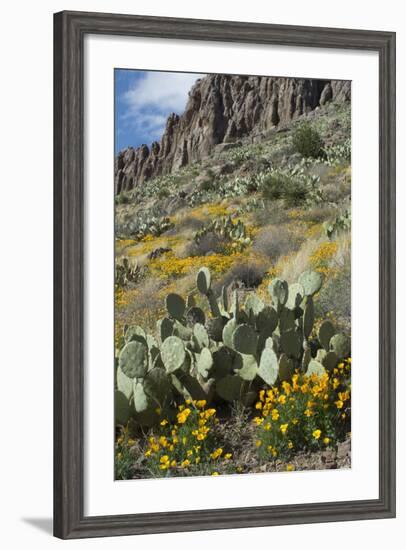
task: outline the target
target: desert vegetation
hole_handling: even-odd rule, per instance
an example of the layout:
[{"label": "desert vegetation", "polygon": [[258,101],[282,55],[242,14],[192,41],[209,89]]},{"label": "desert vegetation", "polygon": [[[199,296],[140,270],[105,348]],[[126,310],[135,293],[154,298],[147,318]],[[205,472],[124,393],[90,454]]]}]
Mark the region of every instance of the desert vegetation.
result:
[{"label": "desert vegetation", "polygon": [[349,455],[339,450],[349,442],[351,427],[351,317],[350,296],[351,274],[351,189],[350,104],[330,102],[284,127],[267,132],[254,144],[250,137],[214,151],[206,158],[116,195],[116,273],[115,284],[116,400],[116,479],[168,476],[206,475],[349,466]]}]

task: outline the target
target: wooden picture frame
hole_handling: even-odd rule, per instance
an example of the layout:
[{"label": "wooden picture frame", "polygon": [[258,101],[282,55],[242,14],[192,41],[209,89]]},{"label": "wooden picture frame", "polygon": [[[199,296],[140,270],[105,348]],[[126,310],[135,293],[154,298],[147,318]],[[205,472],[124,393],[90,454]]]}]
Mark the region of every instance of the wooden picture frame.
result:
[{"label": "wooden picture frame", "polygon": [[[62,539],[184,531],[383,518],[395,517],[395,34],[390,32],[306,27],[94,13],[60,12],[54,18],[54,318],[54,533]],[[83,227],[84,223],[83,206],[83,41],[86,34],[117,35],[218,41],[374,51],[379,53],[379,125],[380,131],[379,160],[379,198],[380,206],[379,229],[379,317],[381,339],[379,349],[380,388],[379,419],[379,499],[366,500],[208,510],[88,517],[83,512],[84,477],[83,472],[84,433],[83,426],[84,403],[83,388]]]}]

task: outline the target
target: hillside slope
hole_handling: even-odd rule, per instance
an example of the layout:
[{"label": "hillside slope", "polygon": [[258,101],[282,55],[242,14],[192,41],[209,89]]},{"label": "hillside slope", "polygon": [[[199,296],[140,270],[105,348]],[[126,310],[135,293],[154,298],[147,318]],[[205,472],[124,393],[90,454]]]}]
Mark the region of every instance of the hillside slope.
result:
[{"label": "hillside slope", "polygon": [[173,113],[168,117],[165,130],[159,143],[155,141],[150,147],[143,145],[137,148],[130,147],[119,153],[116,159],[115,174],[115,190],[117,194],[123,191],[127,191],[158,175],[168,174],[177,169],[207,157],[216,145],[223,143],[231,143],[245,137],[260,139],[272,128],[280,127],[330,101],[345,102],[350,100],[350,82],[268,77],[218,75],[210,75],[198,80],[190,92],[184,113],[179,116]]}]

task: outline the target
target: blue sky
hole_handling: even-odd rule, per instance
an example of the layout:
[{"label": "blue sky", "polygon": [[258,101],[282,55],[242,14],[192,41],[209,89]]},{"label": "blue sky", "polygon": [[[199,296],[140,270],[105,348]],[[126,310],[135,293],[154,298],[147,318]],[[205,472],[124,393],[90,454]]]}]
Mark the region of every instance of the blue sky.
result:
[{"label": "blue sky", "polygon": [[184,73],[115,69],[115,151],[117,152],[129,146],[136,147],[144,143],[149,146],[153,141],[159,140],[163,132],[168,115],[173,112],[181,115],[186,105],[189,90],[196,80],[204,75],[189,73]]}]

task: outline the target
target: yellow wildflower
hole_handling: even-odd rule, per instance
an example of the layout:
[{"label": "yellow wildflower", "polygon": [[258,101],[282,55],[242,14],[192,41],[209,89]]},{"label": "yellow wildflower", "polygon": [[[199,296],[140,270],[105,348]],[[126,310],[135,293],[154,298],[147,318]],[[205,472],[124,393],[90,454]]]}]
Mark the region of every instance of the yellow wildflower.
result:
[{"label": "yellow wildflower", "polygon": [[187,420],[187,419],[191,412],[189,408],[185,408],[183,411],[177,414],[177,420],[179,424],[184,424]]},{"label": "yellow wildflower", "polygon": [[321,434],[321,430],[317,429],[313,431],[312,435],[314,439],[318,440],[320,438]]},{"label": "yellow wildflower", "polygon": [[218,448],[210,454],[211,458],[214,460],[218,458],[222,455],[223,451],[223,449],[222,448]]},{"label": "yellow wildflower", "polygon": [[281,430],[282,434],[285,434],[288,428],[288,423],[284,424],[283,423],[280,427],[280,432]]}]

